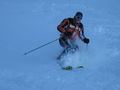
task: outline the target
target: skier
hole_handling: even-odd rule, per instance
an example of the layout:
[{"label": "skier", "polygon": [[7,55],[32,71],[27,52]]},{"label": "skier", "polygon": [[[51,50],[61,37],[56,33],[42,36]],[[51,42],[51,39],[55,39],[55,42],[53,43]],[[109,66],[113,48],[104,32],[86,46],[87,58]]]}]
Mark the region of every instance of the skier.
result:
[{"label": "skier", "polygon": [[82,12],[76,12],[75,16],[72,18],[67,18],[62,21],[57,27],[58,31],[62,34],[60,34],[59,42],[60,44],[64,49],[63,53],[61,53],[61,55],[57,58],[61,58],[62,54],[71,50],[71,49],[74,50],[72,49],[77,50],[79,49],[78,44],[77,46],[75,42],[77,38],[80,38],[84,43],[88,44],[89,43],[89,39],[85,37],[84,32],[84,28],[82,23],[81,22],[81,21],[83,17],[83,16]]}]

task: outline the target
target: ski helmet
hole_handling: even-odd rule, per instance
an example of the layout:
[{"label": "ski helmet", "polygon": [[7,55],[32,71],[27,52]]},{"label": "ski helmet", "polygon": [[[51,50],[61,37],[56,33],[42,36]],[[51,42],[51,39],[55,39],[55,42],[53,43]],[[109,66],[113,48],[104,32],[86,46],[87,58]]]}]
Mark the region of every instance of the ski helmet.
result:
[{"label": "ski helmet", "polygon": [[83,15],[82,12],[76,12],[75,16],[74,17],[74,18],[78,18],[82,19]]}]

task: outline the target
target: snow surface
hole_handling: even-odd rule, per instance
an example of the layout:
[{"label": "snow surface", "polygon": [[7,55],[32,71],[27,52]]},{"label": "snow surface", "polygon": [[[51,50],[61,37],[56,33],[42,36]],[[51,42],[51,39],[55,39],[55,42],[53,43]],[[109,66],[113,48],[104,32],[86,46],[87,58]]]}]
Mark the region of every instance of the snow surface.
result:
[{"label": "snow surface", "polygon": [[[120,90],[120,30],[120,11],[119,0],[0,0],[0,60],[0,90]],[[74,61],[71,61],[73,65],[77,65],[79,63],[85,67],[84,69],[69,71],[62,70],[58,63],[57,64],[56,58],[62,49],[59,45],[58,41],[51,44],[25,56],[23,55],[25,52],[35,48],[48,42],[56,39],[59,37],[59,33],[56,28],[59,23],[65,18],[69,17],[73,17],[76,11],[83,11],[84,17],[82,21],[84,25],[85,29],[85,34],[91,41],[87,48],[83,42],[79,42],[81,51],[80,51],[69,59],[69,61],[74,59]]]}]

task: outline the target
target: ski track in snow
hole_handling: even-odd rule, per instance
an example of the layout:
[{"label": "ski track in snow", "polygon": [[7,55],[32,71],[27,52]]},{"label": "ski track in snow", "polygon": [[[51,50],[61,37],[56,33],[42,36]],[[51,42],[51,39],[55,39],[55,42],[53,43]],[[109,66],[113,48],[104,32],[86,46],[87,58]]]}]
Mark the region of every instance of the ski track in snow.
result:
[{"label": "ski track in snow", "polygon": [[[40,1],[26,0],[16,1],[12,0],[10,1],[6,0],[4,1],[0,1],[0,8],[1,12],[0,23],[1,24],[0,31],[0,42],[1,40],[0,48],[1,46],[0,55],[0,90],[59,90],[116,90],[120,90],[120,78],[119,80],[120,72],[120,48],[119,43],[120,33],[119,28],[120,30],[120,26],[119,18],[120,14],[115,9],[119,11],[120,7],[117,7],[119,1],[109,1],[108,7],[106,7],[106,3],[102,4],[102,2],[108,2],[103,0],[99,2],[94,0],[88,1],[79,0],[75,1],[71,0],[70,1],[66,0],[66,1],[62,0],[63,2],[52,0],[54,1]],[[86,45],[80,42],[79,43],[80,47],[80,51],[73,56],[68,57],[63,63],[67,64],[71,64],[74,66],[80,65],[84,65],[85,68],[81,69],[77,69],[70,71],[66,71],[61,69],[61,68],[57,62],[56,58],[59,53],[62,49],[57,42],[42,48],[41,49],[30,54],[26,56],[23,55],[25,51],[29,50],[57,38],[59,36],[59,32],[56,29],[57,26],[64,18],[73,16],[75,12],[81,10],[84,14],[83,23],[85,27],[85,33],[88,38],[90,38],[90,43],[87,48]],[[109,6],[113,3],[113,7]],[[98,7],[103,4],[103,7]],[[47,37],[43,34],[46,33]],[[112,14],[111,10],[114,10]]]}]

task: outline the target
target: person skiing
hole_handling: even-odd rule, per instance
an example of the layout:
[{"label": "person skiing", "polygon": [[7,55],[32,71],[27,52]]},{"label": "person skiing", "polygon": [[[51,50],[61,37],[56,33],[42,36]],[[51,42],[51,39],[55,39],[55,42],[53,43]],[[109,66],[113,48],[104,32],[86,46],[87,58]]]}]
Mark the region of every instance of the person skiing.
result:
[{"label": "person skiing", "polygon": [[83,17],[83,16],[82,12],[76,12],[76,13],[73,18],[67,18],[62,21],[57,27],[58,31],[61,33],[60,36],[59,41],[60,45],[64,48],[64,51],[63,52],[67,51],[67,52],[72,49],[77,50],[79,49],[78,44],[77,46],[75,42],[77,38],[80,38],[84,43],[88,44],[89,43],[89,39],[85,37],[84,32],[84,27],[82,23],[81,22],[81,21]]}]

